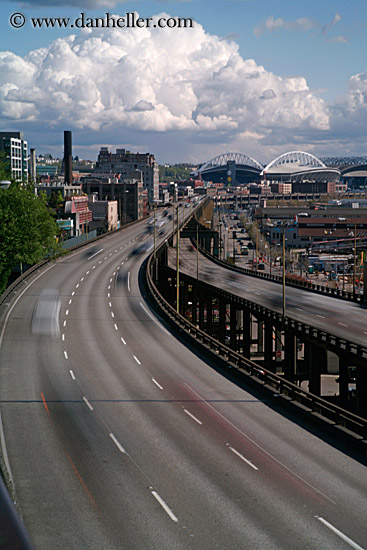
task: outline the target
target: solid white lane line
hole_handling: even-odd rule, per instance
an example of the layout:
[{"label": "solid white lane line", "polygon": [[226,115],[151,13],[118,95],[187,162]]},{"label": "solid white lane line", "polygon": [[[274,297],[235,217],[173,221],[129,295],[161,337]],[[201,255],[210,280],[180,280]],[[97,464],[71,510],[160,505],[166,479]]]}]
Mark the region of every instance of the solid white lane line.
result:
[{"label": "solid white lane line", "polygon": [[95,256],[99,254],[99,253],[103,251],[103,248],[101,249],[89,257],[88,256],[88,261],[94,257]]},{"label": "solid white lane line", "polygon": [[133,356],[133,357],[138,364],[141,365],[141,363],[138,358],[134,355]]},{"label": "solid white lane line", "polygon": [[12,485],[14,486],[14,482],[12,474],[8,457],[4,431],[3,426],[1,414],[1,410],[0,413],[0,437],[2,453],[3,459]]},{"label": "solid white lane line", "polygon": [[300,311],[303,311],[303,309],[298,307],[296,307],[294,308]]},{"label": "solid white lane line", "polygon": [[141,301],[140,304],[142,308],[145,312],[155,323],[158,326],[163,330],[166,334],[171,335],[154,317],[153,316],[146,308]]},{"label": "solid white lane line", "polygon": [[174,522],[178,522],[178,518],[176,517],[172,511],[165,502],[160,496],[157,492],[152,490],[151,492],[152,494],[156,499],[165,511]]},{"label": "solid white lane line", "polygon": [[73,380],[76,380],[76,378],[72,370],[69,370],[71,377]]},{"label": "solid white lane line", "polygon": [[83,398],[82,398],[85,403],[92,412],[94,409],[92,405],[90,403],[87,398],[83,396]]},{"label": "solid white lane line", "polygon": [[109,435],[115,444],[118,449],[119,449],[121,453],[126,454],[126,451],[119,442],[113,434],[114,433],[109,433]]},{"label": "solid white lane line", "polygon": [[126,342],[122,336],[121,339],[121,340],[124,345],[126,345]]},{"label": "solid white lane line", "polygon": [[128,273],[128,282],[127,280],[128,288],[129,293],[130,291],[130,270]]},{"label": "solid white lane line", "polygon": [[65,360],[66,359],[68,359],[68,356],[67,351],[64,351]]},{"label": "solid white lane line", "polygon": [[317,519],[327,527],[346,543],[356,550],[364,550],[364,549],[343,533],[323,518],[318,516],[315,516],[316,520]]},{"label": "solid white lane line", "polygon": [[242,460],[251,467],[255,470],[258,470],[258,468],[249,460],[244,457],[244,456],[231,446],[229,444],[228,448]]},{"label": "solid white lane line", "polygon": [[118,328],[117,324],[114,324],[114,327],[117,332]]},{"label": "solid white lane line", "polygon": [[348,325],[340,322],[338,322],[338,324],[344,327],[348,327]]},{"label": "solid white lane line", "polygon": [[189,416],[196,422],[200,425],[202,425],[202,422],[197,418],[189,411],[186,409],[184,409],[184,412]]},{"label": "solid white lane line", "polygon": [[152,377],[152,381],[156,384],[159,389],[163,390],[163,387],[153,378]]},{"label": "solid white lane line", "polygon": [[320,318],[325,318],[325,316],[317,314],[315,315]]}]

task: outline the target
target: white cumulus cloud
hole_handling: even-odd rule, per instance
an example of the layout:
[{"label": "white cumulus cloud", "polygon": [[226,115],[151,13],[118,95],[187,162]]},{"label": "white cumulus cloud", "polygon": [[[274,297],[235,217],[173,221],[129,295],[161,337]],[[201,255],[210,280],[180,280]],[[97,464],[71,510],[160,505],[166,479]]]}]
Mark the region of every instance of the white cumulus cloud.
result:
[{"label": "white cumulus cloud", "polygon": [[[331,134],[333,126],[344,117],[352,120],[361,130],[366,117],[367,72],[356,75],[350,80],[348,96],[332,109],[308,87],[306,79],[300,76],[286,78],[272,73],[252,59],[245,59],[239,53],[237,44],[208,33],[197,22],[192,29],[115,29],[111,28],[90,30],[57,39],[45,47],[30,52],[24,57],[5,51],[0,53],[0,125],[9,130],[21,122],[25,131],[52,136],[66,128],[72,129],[80,137],[73,139],[88,146],[104,143],[145,143],[153,152],[164,147],[169,151],[181,149],[183,159],[196,147],[226,144],[226,150],[234,143],[238,151],[242,142],[244,151],[255,156],[255,145],[262,146],[269,143],[290,144],[293,136],[301,143],[303,139],[312,142]],[[168,17],[166,13],[155,17]],[[252,150],[246,149],[250,142]]]}]

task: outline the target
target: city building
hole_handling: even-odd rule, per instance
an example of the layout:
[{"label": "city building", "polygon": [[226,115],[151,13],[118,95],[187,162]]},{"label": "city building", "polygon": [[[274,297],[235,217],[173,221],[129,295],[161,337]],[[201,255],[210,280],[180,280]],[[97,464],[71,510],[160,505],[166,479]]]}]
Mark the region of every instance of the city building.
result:
[{"label": "city building", "polygon": [[129,174],[134,177],[124,179],[106,174],[94,174],[94,176],[82,176],[80,180],[83,190],[89,197],[94,194],[98,197],[98,200],[117,201],[118,207],[119,218],[122,224],[141,219],[147,215],[147,193],[143,187],[142,175],[140,171],[136,171]]},{"label": "city building", "polygon": [[89,232],[95,229],[100,229],[104,231],[109,231],[114,230],[118,228],[118,201],[98,201],[96,195],[92,195],[89,199],[88,204],[89,208],[92,212],[92,221],[88,225]]},{"label": "city building", "polygon": [[88,197],[84,195],[85,196],[74,196],[65,202],[64,218],[69,218],[73,222],[72,226],[73,230],[69,236],[78,236],[88,231],[88,225],[92,220],[92,213],[89,208],[88,201]]},{"label": "city building", "polygon": [[24,140],[23,132],[0,132],[0,151],[4,153],[7,165],[10,170],[12,178],[17,181],[28,182],[28,154],[27,141]]},{"label": "city building", "polygon": [[113,175],[120,175],[121,179],[130,178],[132,172],[140,171],[142,174],[143,185],[148,194],[148,200],[150,204],[159,200],[159,170],[158,165],[153,154],[147,153],[133,153],[124,149],[116,149],[116,153],[111,153],[107,147],[102,147],[99,153],[96,167],[94,172],[96,176],[99,173]]}]

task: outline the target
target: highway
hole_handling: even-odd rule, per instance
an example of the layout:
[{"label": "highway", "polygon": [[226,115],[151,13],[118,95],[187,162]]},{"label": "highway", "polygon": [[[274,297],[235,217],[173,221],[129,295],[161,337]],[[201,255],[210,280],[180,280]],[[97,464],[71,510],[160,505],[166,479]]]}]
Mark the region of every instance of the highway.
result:
[{"label": "highway", "polygon": [[[317,430],[309,431],[279,412],[276,397],[269,401],[233,383],[175,337],[166,324],[151,311],[138,282],[138,269],[147,254],[132,254],[148,238],[144,221],[49,264],[18,292],[17,301],[11,303],[1,339],[0,358],[0,402],[3,461],[9,464],[23,519],[36,549],[155,549],[159,550],[188,549],[355,549],[366,548],[367,532],[365,513],[367,486],[366,465],[319,438]],[[43,335],[32,332],[37,304],[44,289],[57,289],[60,298],[59,329]],[[253,286],[265,282],[251,279]]]},{"label": "highway", "polygon": [[[355,303],[307,291],[294,287],[286,286],[286,314],[293,319],[304,322],[335,335],[365,346],[367,342],[367,318],[366,309]],[[282,312],[283,302],[283,289],[281,284],[232,271],[213,262],[200,253],[199,258],[199,278],[215,286],[259,304],[278,312]],[[196,252],[192,248],[188,239],[181,239],[180,270],[187,274],[196,276],[197,268]],[[169,261],[171,267],[176,268],[176,253],[174,249],[169,249]]]}]

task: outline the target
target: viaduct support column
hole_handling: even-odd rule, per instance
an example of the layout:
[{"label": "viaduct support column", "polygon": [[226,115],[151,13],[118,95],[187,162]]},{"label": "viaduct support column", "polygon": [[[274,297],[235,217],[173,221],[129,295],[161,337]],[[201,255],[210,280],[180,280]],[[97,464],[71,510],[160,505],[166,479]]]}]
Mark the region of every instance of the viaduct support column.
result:
[{"label": "viaduct support column", "polygon": [[207,333],[210,335],[214,334],[213,333],[212,329],[213,313],[213,309],[212,296],[211,294],[207,294],[206,298],[207,308]]},{"label": "viaduct support column", "polygon": [[348,372],[349,361],[347,353],[340,353],[339,356],[339,398],[341,407],[347,408],[348,392],[349,373]]},{"label": "viaduct support column", "polygon": [[199,328],[202,330],[204,330],[204,313],[205,299],[203,294],[202,291],[199,295]]},{"label": "viaduct support column", "polygon": [[321,393],[321,384],[322,362],[322,350],[313,344],[305,341],[304,348],[304,358],[306,366],[308,372],[309,384],[309,392],[320,397]]},{"label": "viaduct support column", "polygon": [[296,336],[289,332],[290,331],[285,331],[284,338],[285,347],[284,352],[284,374],[285,378],[291,382],[295,381],[296,370],[297,358],[297,341]]},{"label": "viaduct support column", "polygon": [[250,359],[251,351],[251,315],[249,311],[243,308],[243,318],[242,337],[243,345],[242,352],[245,358]]},{"label": "viaduct support column", "polygon": [[258,353],[263,353],[264,351],[264,323],[261,319],[257,319],[257,349]]},{"label": "viaduct support column", "polygon": [[225,344],[226,321],[226,302],[223,298],[219,298],[219,341],[223,344]]},{"label": "viaduct support column", "polygon": [[367,418],[367,365],[366,364],[362,365],[357,365],[356,387],[356,397],[357,401],[356,406],[356,414],[364,418]]},{"label": "viaduct support column", "polygon": [[237,311],[236,304],[231,303],[230,306],[230,345],[231,349],[236,351],[237,346],[236,345],[237,316]]},{"label": "viaduct support column", "polygon": [[264,347],[264,364],[265,368],[273,372],[274,372],[273,355],[273,327],[270,321],[265,321],[264,328],[265,337],[264,342],[265,346]]}]

